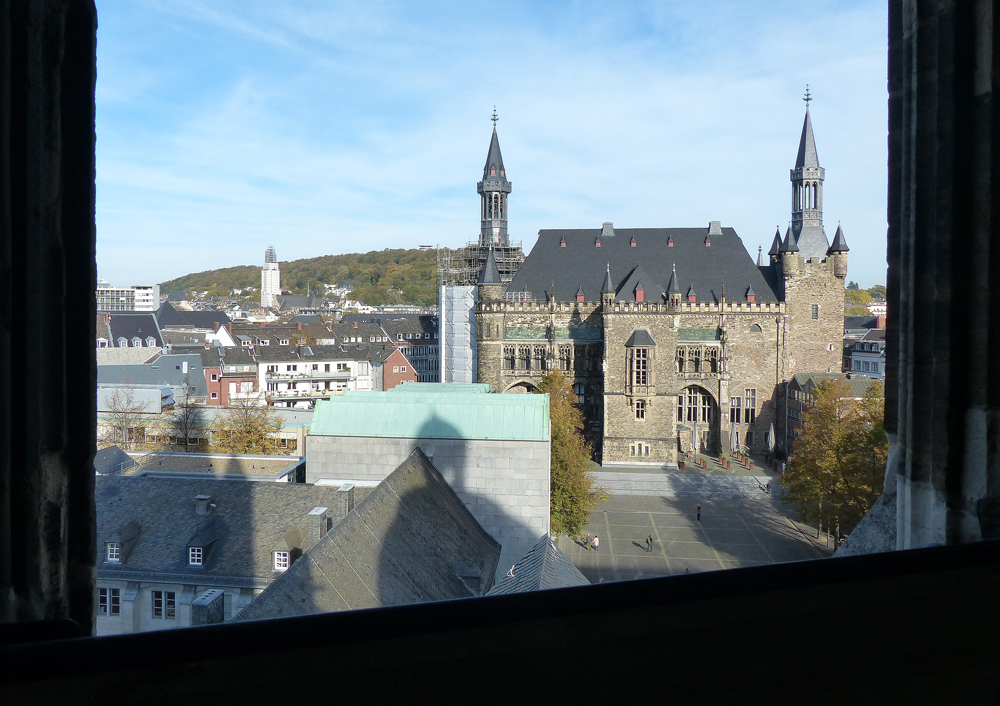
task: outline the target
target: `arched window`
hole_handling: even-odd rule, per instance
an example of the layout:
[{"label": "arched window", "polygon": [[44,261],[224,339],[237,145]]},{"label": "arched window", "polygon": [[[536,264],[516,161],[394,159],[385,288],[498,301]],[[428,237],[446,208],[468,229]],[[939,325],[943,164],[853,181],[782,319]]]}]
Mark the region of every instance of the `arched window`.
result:
[{"label": "arched window", "polygon": [[818,183],[813,181],[813,193],[812,200],[814,209],[818,209]]},{"label": "arched window", "polygon": [[718,373],[719,351],[717,348],[707,348],[705,351],[705,370],[713,373]]},{"label": "arched window", "polygon": [[571,346],[567,345],[563,345],[559,347],[559,355],[560,369],[563,371],[567,371],[571,370]]},{"label": "arched window", "polygon": [[531,348],[527,346],[520,346],[518,352],[518,370],[531,370]]},{"label": "arched window", "polygon": [[750,329],[750,332],[753,333],[758,334],[762,333],[762,327],[758,324],[753,324]]},{"label": "arched window", "polygon": [[685,348],[678,348],[676,352],[675,362],[675,366],[676,372],[682,373],[685,372]]},{"label": "arched window", "polygon": [[545,346],[534,346],[534,362],[533,369],[543,371],[547,369],[546,360],[547,359]]},{"label": "arched window", "polygon": [[514,370],[516,366],[515,346],[504,346],[503,351],[503,370]]},{"label": "arched window", "polygon": [[690,358],[692,362],[692,368],[693,372],[702,372],[702,356],[700,348],[690,348]]},{"label": "arched window", "polygon": [[713,422],[713,412],[714,404],[711,395],[701,387],[692,386],[682,390],[678,396],[678,422],[709,423]]}]

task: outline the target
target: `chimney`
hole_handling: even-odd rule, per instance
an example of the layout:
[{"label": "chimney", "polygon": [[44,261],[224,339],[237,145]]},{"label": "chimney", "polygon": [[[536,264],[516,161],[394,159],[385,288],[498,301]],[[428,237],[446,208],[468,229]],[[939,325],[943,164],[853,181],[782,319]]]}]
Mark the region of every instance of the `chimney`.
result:
[{"label": "chimney", "polygon": [[354,321],[353,324],[353,328],[358,328],[358,322]]},{"label": "chimney", "polygon": [[337,494],[338,507],[337,508],[339,518],[341,519],[354,509],[354,495],[355,485],[351,483],[345,483],[338,489]]},{"label": "chimney", "polygon": [[297,330],[300,331],[302,330],[303,326],[302,322],[297,322]]},{"label": "chimney", "polygon": [[215,323],[214,321],[214,333],[218,333],[218,330],[219,332],[221,326],[221,322],[216,321]]},{"label": "chimney", "polygon": [[332,321],[327,321],[326,324],[326,326],[329,332],[332,332]]},{"label": "chimney", "polygon": [[880,330],[886,328],[886,317],[881,315],[876,317],[876,324],[877,324],[876,328]]},{"label": "chimney", "polygon": [[194,504],[195,514],[203,516],[209,514],[215,506],[212,502],[212,496],[202,494],[194,497]]},{"label": "chimney", "polygon": [[192,602],[191,622],[192,626],[222,623],[224,619],[224,601],[225,591],[218,589],[208,589]]},{"label": "chimney", "polygon": [[308,514],[308,533],[309,531],[308,546],[313,547],[326,533],[328,524],[327,518],[328,508],[324,506],[313,508]]},{"label": "chimney", "polygon": [[232,332],[232,324],[231,322],[227,322],[226,326],[227,330],[231,335]]}]

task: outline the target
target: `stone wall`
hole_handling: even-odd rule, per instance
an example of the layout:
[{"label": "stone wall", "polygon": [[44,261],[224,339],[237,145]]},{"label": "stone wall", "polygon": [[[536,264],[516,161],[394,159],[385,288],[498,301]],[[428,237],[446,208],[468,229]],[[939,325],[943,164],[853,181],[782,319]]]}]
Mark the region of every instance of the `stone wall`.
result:
[{"label": "stone wall", "polygon": [[[844,313],[844,277],[836,276],[833,256],[820,261],[810,260],[806,261],[794,254],[784,254],[795,263],[785,269],[784,286],[788,318],[786,324],[786,357],[784,377],[789,378],[796,373],[809,372],[840,372],[842,364],[843,317]],[[818,319],[812,319],[812,308],[818,304]],[[840,258],[846,262],[846,254]]]},{"label": "stone wall", "polygon": [[307,482],[314,483],[320,479],[382,481],[419,446],[485,529],[503,546],[498,572],[505,571],[525,554],[549,528],[550,472],[550,442],[494,440],[418,439],[323,436],[311,435],[306,438]]}]

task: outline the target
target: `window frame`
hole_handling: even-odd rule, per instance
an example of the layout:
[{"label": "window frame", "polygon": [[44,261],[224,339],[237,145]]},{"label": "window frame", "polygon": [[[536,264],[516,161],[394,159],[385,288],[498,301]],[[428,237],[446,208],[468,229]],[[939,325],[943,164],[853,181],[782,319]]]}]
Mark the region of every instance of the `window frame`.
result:
[{"label": "window frame", "polygon": [[169,620],[176,619],[176,591],[158,590],[151,590],[151,618],[157,620]]},{"label": "window frame", "polygon": [[204,548],[200,546],[190,546],[188,549],[188,566],[197,566],[199,567],[204,565]]},{"label": "window frame", "polygon": [[273,570],[275,571],[284,572],[289,568],[291,563],[290,558],[290,552],[286,550],[277,550],[273,552],[272,560]]},{"label": "window frame", "polygon": [[121,542],[106,542],[105,561],[108,563],[121,563]]}]

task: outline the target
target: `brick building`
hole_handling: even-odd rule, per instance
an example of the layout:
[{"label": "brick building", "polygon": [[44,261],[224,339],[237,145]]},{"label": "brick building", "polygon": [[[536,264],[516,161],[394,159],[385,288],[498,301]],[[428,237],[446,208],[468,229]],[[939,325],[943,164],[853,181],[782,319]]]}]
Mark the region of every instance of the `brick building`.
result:
[{"label": "brick building", "polygon": [[714,220],[707,228],[663,228],[617,229],[609,222],[600,229],[544,230],[513,280],[504,286],[491,256],[480,274],[475,312],[479,380],[500,392],[531,392],[548,369],[558,368],[570,375],[588,422],[588,433],[606,465],[674,466],[680,451],[718,452],[728,444],[733,425],[740,444],[759,451],[768,447],[770,427],[782,415],[783,385],[796,371],[838,372],[841,366],[844,286],[848,248],[840,226],[831,245],[821,222],[824,170],[819,163],[808,109],[792,173],[792,222],[783,239],[777,231],[766,263],[761,252],[755,264],[736,232]]}]

